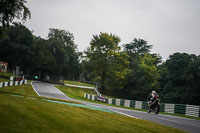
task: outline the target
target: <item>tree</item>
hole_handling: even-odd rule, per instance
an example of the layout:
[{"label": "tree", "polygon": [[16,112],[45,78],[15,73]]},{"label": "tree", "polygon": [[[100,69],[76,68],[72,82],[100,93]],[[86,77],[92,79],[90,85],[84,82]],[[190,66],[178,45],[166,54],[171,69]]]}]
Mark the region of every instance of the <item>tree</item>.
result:
[{"label": "tree", "polygon": [[124,87],[126,80],[127,74],[131,71],[128,69],[129,63],[128,58],[129,56],[124,52],[117,52],[111,57],[108,63],[109,63],[108,67],[106,71],[107,71],[107,80],[105,80],[105,84],[107,88],[107,93],[117,97],[122,97],[122,93],[125,88]]},{"label": "tree", "polygon": [[0,23],[2,26],[2,28],[6,28],[9,27],[10,23],[12,23],[15,18],[24,20],[24,22],[27,18],[27,17],[31,18],[30,17],[31,14],[29,10],[25,5],[27,2],[24,0],[1,0],[0,3]]},{"label": "tree", "polygon": [[20,66],[22,71],[23,70],[26,73],[28,73],[32,64],[32,59],[33,55],[32,51],[33,43],[33,36],[30,30],[21,24],[19,23],[14,23],[14,25],[12,25],[6,33],[6,37],[0,39],[0,48],[1,46],[0,53],[0,58],[8,62],[9,62],[9,67],[10,69],[14,69],[17,67],[15,66]]},{"label": "tree", "polygon": [[48,35],[48,42],[50,50],[56,59],[56,63],[58,67],[57,70],[59,75],[61,76],[61,75],[70,80],[79,79],[80,71],[79,57],[79,53],[77,50],[77,44],[76,46],[74,42],[74,38],[73,34],[68,31],[57,29],[50,29],[50,31]]},{"label": "tree", "polygon": [[126,78],[127,81],[126,82],[125,87],[126,89],[124,93],[125,96],[132,99],[133,98],[139,100],[144,100],[152,90],[156,90],[157,91],[159,87],[158,80],[160,77],[159,73],[158,73],[156,65],[154,63],[156,59],[156,58],[149,54],[145,54],[143,57],[139,57],[139,60],[136,60],[137,62],[135,66],[130,68],[131,70],[131,71]]},{"label": "tree", "polygon": [[127,67],[128,63],[127,56],[125,53],[121,53],[120,50],[119,44],[120,40],[120,38],[112,34],[102,33],[99,34],[101,35],[94,35],[90,43],[90,46],[85,52],[88,62],[89,61],[93,68],[92,69],[95,76],[97,78],[100,80],[101,90],[103,93],[107,88],[107,91],[115,86],[110,85],[112,84],[111,82],[115,83],[121,79],[125,78],[125,76],[127,72]]},{"label": "tree", "polygon": [[200,76],[199,65],[200,67],[200,58],[195,55],[190,55],[186,53],[175,53],[172,55],[170,55],[168,59],[159,67],[159,71],[161,75],[161,79],[159,81],[161,88],[160,88],[162,93],[161,93],[164,102],[179,103],[190,104],[194,104],[199,105],[198,100],[199,100],[200,90],[199,91],[200,86],[199,82]]},{"label": "tree", "polygon": [[57,72],[56,65],[56,59],[53,55],[51,51],[49,50],[48,41],[39,37],[34,37],[33,57],[34,58],[33,63],[33,67],[31,72],[30,75],[33,76],[37,74],[40,77],[38,78],[43,80],[45,79],[45,75],[52,76]]},{"label": "tree", "polygon": [[158,80],[160,76],[159,75],[157,69],[157,67],[159,60],[158,56],[155,54],[150,54],[150,50],[152,47],[153,46],[146,43],[148,42],[142,39],[134,39],[131,43],[123,45],[124,49],[124,53],[125,52],[131,57],[129,58],[130,64],[129,68],[131,71],[126,78],[126,83],[124,88],[126,88],[123,93],[125,97],[123,98],[133,98],[139,100],[144,100],[149,95],[147,94],[153,90],[157,90],[159,87]]},{"label": "tree", "polygon": [[189,64],[187,68],[187,70],[185,70],[184,77],[186,81],[186,93],[185,97],[182,98],[185,100],[182,100],[186,102],[184,103],[196,105],[200,105],[199,100],[200,102],[200,81],[199,83],[200,79],[200,56],[190,55],[192,58],[191,57],[191,62]]},{"label": "tree", "polygon": [[148,42],[142,39],[137,39],[136,37],[133,41],[128,44],[124,44],[123,47],[124,47],[124,51],[126,52],[131,56],[135,56],[140,55],[142,56],[150,52],[150,50],[152,47],[153,46],[146,43]]}]

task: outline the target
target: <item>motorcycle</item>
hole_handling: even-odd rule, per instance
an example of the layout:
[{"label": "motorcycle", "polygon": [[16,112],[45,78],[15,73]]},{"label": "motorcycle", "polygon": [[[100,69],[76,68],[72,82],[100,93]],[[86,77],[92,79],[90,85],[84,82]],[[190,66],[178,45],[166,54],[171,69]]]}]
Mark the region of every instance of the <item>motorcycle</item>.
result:
[{"label": "motorcycle", "polygon": [[155,112],[153,113],[158,114],[160,111],[160,105],[159,101],[161,101],[157,98],[159,97],[157,95],[156,98],[152,103],[152,101],[148,101],[148,105],[149,109],[148,108],[148,113]]}]

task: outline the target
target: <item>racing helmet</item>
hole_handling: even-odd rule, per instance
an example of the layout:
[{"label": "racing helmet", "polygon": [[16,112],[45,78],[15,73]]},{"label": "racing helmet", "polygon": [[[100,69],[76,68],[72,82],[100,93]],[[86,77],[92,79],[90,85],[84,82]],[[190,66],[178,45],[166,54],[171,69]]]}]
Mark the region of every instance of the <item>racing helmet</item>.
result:
[{"label": "racing helmet", "polygon": [[156,95],[156,91],[153,90],[152,93],[154,95]]}]

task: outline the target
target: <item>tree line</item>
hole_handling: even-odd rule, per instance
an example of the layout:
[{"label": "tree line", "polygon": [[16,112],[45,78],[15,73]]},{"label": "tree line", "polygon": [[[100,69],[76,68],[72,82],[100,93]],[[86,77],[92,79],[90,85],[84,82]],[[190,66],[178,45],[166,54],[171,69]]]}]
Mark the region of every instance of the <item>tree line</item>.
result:
[{"label": "tree line", "polygon": [[85,82],[91,82],[97,84],[100,91],[104,94],[111,95],[119,98],[139,100],[145,100],[151,91],[154,90],[158,92],[162,102],[169,103],[176,103],[200,105],[200,55],[189,54],[185,53],[174,53],[168,57],[166,61],[163,62],[160,55],[151,53],[152,46],[145,39],[133,38],[132,42],[119,46],[120,38],[113,34],[101,33],[92,37],[89,47],[83,52],[79,52],[75,43],[73,34],[65,30],[50,28],[47,39],[36,36],[26,27],[20,23],[12,23],[15,18],[26,20],[26,18],[31,16],[29,9],[25,6],[26,0],[8,0],[6,1],[1,1],[0,7],[0,60],[8,62],[11,70],[19,66],[25,75],[32,78],[35,75],[39,75],[41,80],[47,78],[56,79],[81,80]]},{"label": "tree line", "polygon": [[80,68],[79,57],[79,53],[77,49],[77,45],[74,42],[74,38],[73,34],[68,31],[50,28],[47,39],[43,39],[32,34],[32,33],[28,28],[23,25],[19,23],[14,23],[8,30],[4,31],[4,36],[0,40],[0,59],[9,63],[10,70],[15,70],[18,65],[25,75],[29,76],[27,77],[33,78],[33,76],[38,75],[40,79],[44,79],[48,76],[52,79],[60,80],[60,77],[73,80],[79,78]]},{"label": "tree line", "polygon": [[100,85],[100,89],[103,93],[125,99],[146,100],[146,98],[152,90],[157,91],[161,97],[161,102],[191,104],[200,105],[198,101],[200,100],[200,56],[198,55],[183,53],[175,53],[169,56],[167,60],[163,62],[161,56],[158,54],[151,54],[152,45],[149,45],[146,40],[134,38],[132,42],[125,44],[121,47],[119,46],[120,38],[112,34],[101,33],[98,35],[94,35],[90,43],[90,47],[85,51],[85,56],[86,60],[83,61],[82,64],[84,68],[82,73],[86,78],[88,80],[92,80]]}]

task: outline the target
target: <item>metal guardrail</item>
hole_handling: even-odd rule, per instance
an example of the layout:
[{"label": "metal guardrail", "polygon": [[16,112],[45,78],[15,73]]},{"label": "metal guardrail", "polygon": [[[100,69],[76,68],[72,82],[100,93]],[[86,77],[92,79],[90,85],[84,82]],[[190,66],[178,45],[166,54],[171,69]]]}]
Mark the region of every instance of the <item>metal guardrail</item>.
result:
[{"label": "metal guardrail", "polygon": [[[165,103],[161,103],[161,106],[160,111],[163,112],[174,114],[174,113],[179,114],[183,114],[188,116],[199,117],[200,117],[200,106],[193,105],[179,104],[173,104]],[[118,99],[106,98],[104,103],[116,105],[118,106],[129,107],[140,109],[148,109],[148,106],[147,102],[143,101],[128,100],[124,99]],[[85,93],[84,96],[84,98],[92,100],[97,100],[97,96],[96,95],[92,95]]]}]

